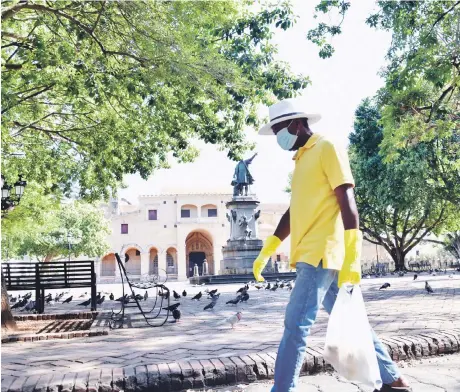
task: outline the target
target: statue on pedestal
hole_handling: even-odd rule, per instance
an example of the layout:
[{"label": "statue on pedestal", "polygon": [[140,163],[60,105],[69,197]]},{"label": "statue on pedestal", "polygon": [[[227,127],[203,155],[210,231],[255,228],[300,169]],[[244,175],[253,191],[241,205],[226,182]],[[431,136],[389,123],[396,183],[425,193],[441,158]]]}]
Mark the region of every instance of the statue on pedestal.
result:
[{"label": "statue on pedestal", "polygon": [[199,269],[196,263],[193,268],[193,275],[194,277],[198,277],[199,275]]},{"label": "statue on pedestal", "polygon": [[243,196],[243,190],[246,196],[248,196],[248,187],[253,184],[254,180],[252,176],[249,171],[248,167],[257,154],[256,152],[250,159],[244,160],[239,161],[235,168],[233,179],[231,185],[234,187],[233,196]]}]

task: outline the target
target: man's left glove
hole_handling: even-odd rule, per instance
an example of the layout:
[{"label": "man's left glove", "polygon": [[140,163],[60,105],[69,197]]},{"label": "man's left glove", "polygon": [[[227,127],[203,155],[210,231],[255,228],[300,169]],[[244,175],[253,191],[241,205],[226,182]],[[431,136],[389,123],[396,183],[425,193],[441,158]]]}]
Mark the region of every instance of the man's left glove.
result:
[{"label": "man's left glove", "polygon": [[361,261],[360,263],[362,244],[362,232],[358,229],[353,229],[349,230],[345,230],[344,238],[345,244],[345,259],[342,268],[339,272],[338,281],[338,287],[340,288],[344,283],[359,284],[361,280]]},{"label": "man's left glove", "polygon": [[264,245],[257,258],[253,264],[253,273],[255,278],[257,282],[265,281],[261,274],[267,263],[269,258],[276,250],[281,243],[281,239],[273,235],[267,238]]}]

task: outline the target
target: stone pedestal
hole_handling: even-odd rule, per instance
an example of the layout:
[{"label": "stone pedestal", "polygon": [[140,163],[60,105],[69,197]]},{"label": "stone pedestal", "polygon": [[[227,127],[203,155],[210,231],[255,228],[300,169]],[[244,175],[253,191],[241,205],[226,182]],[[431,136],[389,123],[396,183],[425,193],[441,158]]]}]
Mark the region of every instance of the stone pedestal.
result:
[{"label": "stone pedestal", "polygon": [[263,241],[257,238],[257,226],[256,222],[260,213],[256,210],[260,202],[252,195],[248,196],[234,196],[232,200],[226,204],[228,211],[227,217],[231,225],[230,237],[226,245],[222,247],[223,259],[221,263],[221,274],[240,274],[251,273],[253,263],[263,246]]}]

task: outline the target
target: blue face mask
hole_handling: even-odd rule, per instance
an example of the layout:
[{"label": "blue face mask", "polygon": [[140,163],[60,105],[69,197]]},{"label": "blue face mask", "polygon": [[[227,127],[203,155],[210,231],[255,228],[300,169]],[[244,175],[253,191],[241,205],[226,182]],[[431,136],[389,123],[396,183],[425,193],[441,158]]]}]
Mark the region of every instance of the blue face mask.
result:
[{"label": "blue face mask", "polygon": [[290,125],[291,125],[293,120],[292,120],[290,124],[286,127],[282,129],[276,134],[278,143],[281,148],[288,151],[292,149],[294,145],[297,140],[298,136],[297,134],[295,135],[291,134],[288,129]]}]

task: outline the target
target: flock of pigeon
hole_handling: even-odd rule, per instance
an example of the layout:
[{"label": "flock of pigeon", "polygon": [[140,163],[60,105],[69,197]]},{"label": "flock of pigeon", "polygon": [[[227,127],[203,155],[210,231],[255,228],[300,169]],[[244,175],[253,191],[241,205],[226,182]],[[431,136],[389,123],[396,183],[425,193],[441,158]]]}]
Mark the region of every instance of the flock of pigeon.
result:
[{"label": "flock of pigeon", "polygon": [[[440,269],[431,269],[426,272],[430,275],[435,276],[441,273],[447,274],[447,270],[445,269],[444,271]],[[425,290],[426,290],[428,294],[430,294],[434,293],[434,291],[428,282],[429,281],[425,281]],[[391,287],[391,283],[385,282],[379,289],[379,290],[383,290],[388,288]],[[419,274],[415,273],[413,277],[413,281],[417,280],[419,276],[420,272]],[[406,272],[400,272],[397,274],[401,277],[406,275]],[[449,274],[449,278],[453,278],[453,274],[456,272]],[[460,268],[457,268],[457,272],[460,272]],[[394,274],[393,272],[392,275]]]},{"label": "flock of pigeon", "polygon": [[[35,311],[36,304],[36,300],[31,300],[32,292],[29,292],[22,296],[13,297],[10,293],[8,295],[11,307],[11,309],[18,309],[21,311],[29,311],[27,312]],[[55,298],[50,292],[45,298],[45,305],[56,304],[60,303],[65,304],[69,304],[74,299],[74,295],[69,296],[63,300],[61,299],[70,292],[66,292],[56,293]],[[98,292],[96,296],[96,301],[97,305],[102,305],[106,299],[106,295],[108,296],[109,300],[128,303],[130,299],[134,299],[134,297],[126,295],[115,300],[113,293],[104,293]],[[146,301],[148,298],[148,293],[146,290],[144,295],[136,294],[136,299]],[[91,305],[91,298],[90,298],[76,305],[85,307]],[[83,293],[77,298],[84,298],[88,296],[87,292]]]},{"label": "flock of pigeon", "polygon": [[[278,280],[273,283],[265,283],[257,284],[254,282],[249,282],[236,291],[236,297],[225,302],[225,305],[231,305],[236,306],[240,303],[247,303],[250,297],[249,292],[251,286],[258,290],[264,289],[269,290],[274,292],[278,289],[283,289],[292,290],[293,286],[293,281],[282,281]],[[220,294],[217,289],[210,290],[206,288],[204,291],[200,291],[190,298],[193,301],[201,301],[205,295],[205,299],[210,300],[211,301],[204,306],[203,311],[214,311],[214,309],[219,302]],[[164,310],[171,311],[175,322],[179,321],[181,314],[179,309],[178,309],[181,304],[180,300],[188,296],[185,290],[180,294],[173,289],[173,299],[178,302],[163,308]],[[222,321],[230,324],[233,329],[234,325],[240,321],[242,317],[242,312],[237,312],[236,314]]]}]

